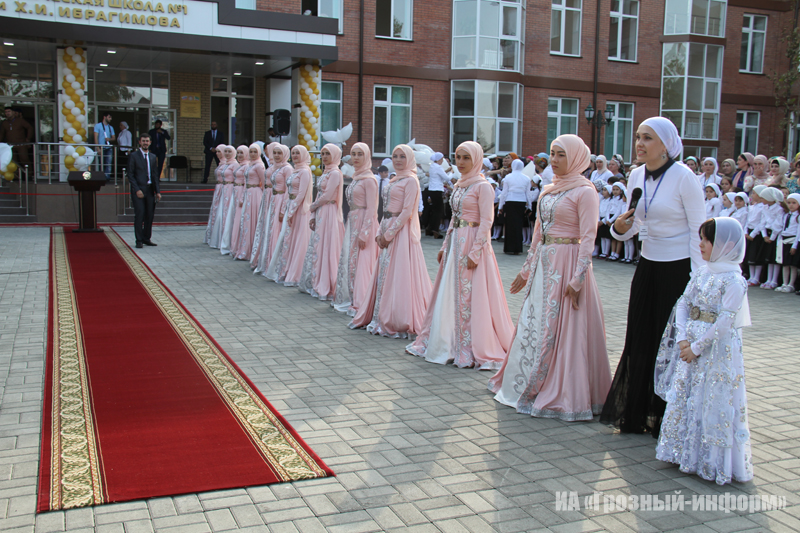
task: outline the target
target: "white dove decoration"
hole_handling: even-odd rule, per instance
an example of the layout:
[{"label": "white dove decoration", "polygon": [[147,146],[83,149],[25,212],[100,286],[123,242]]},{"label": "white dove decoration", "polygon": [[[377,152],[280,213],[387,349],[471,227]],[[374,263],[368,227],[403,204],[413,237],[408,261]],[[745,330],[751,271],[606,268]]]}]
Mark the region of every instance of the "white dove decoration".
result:
[{"label": "white dove decoration", "polygon": [[341,147],[351,136],[353,131],[352,123],[349,123],[348,125],[340,129],[333,131],[322,132],[322,137],[328,142],[336,144]]}]

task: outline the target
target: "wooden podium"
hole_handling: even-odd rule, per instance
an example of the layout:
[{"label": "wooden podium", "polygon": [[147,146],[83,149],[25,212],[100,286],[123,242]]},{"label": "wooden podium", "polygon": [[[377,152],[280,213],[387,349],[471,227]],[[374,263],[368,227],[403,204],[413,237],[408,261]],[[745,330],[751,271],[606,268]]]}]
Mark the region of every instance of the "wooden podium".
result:
[{"label": "wooden podium", "polygon": [[100,171],[71,171],[68,176],[68,182],[79,194],[79,228],[72,231],[77,232],[100,232],[104,230],[97,227],[97,216],[96,193],[101,187],[107,183],[106,175]]}]

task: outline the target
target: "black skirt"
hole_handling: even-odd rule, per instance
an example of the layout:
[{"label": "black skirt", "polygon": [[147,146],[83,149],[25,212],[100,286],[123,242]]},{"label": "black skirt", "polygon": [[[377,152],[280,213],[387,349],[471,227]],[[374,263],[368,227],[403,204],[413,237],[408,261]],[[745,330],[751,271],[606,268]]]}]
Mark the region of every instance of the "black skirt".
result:
[{"label": "black skirt", "polygon": [[525,202],[513,202],[505,202],[503,209],[505,216],[505,231],[504,252],[510,254],[522,253],[523,249],[522,238],[522,232],[525,215],[526,206]]},{"label": "black skirt", "polygon": [[777,243],[774,241],[767,243],[761,236],[757,236],[754,241],[760,239],[760,243],[754,264],[759,265],[763,265],[776,264]]},{"label": "black skirt", "polygon": [[603,225],[598,228],[597,234],[599,238],[610,239],[612,238],[610,231],[610,227],[605,224],[601,224]]},{"label": "black skirt", "polygon": [[674,305],[683,293],[690,278],[691,262],[689,258],[670,262],[655,262],[642,257],[636,269],[631,285],[625,346],[600,418],[601,423],[612,424],[625,433],[637,433],[650,432],[654,438],[658,436],[666,403],[654,393],[654,369],[660,342]]},{"label": "black skirt", "polygon": [[[782,266],[789,266],[800,267],[800,250],[795,250],[795,255],[791,255],[792,243],[787,243],[782,245],[783,247],[783,257]],[[788,280],[784,280],[784,284],[788,282]]]},{"label": "black skirt", "polygon": [[758,258],[761,252],[761,248],[764,246],[763,238],[759,233],[751,240],[747,240],[746,245],[746,253],[748,265],[749,264],[755,265],[758,264]]}]

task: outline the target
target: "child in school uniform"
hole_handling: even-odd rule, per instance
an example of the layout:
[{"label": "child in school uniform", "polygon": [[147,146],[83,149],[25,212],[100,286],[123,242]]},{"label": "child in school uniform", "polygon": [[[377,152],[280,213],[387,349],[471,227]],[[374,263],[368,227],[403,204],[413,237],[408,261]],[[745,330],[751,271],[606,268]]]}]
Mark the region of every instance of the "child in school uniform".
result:
[{"label": "child in school uniform", "polygon": [[730,217],[735,210],[734,201],[737,193],[729,192],[724,194],[723,194],[721,198],[723,207],[718,216],[723,216]]},{"label": "child in school uniform", "polygon": [[[619,181],[612,184],[612,208],[611,206],[612,215],[608,217],[609,229],[618,216],[624,212],[627,205],[623,198],[626,191],[625,186]],[[619,261],[623,246],[623,242],[616,239],[611,234],[611,253],[607,260],[612,261]]]},{"label": "child in school uniform", "polygon": [[756,185],[750,192],[750,205],[748,215],[748,221],[746,234],[746,248],[747,260],[750,276],[747,282],[749,286],[759,286],[763,267],[758,261],[760,250],[764,245],[761,229],[762,222],[764,218],[764,212],[766,207],[759,193],[767,187],[763,185]]},{"label": "child in school uniform", "polygon": [[612,190],[612,185],[606,185],[601,188],[602,198],[599,205],[599,218],[597,236],[600,243],[600,248],[599,259],[605,259],[610,255],[611,241],[610,227],[611,225],[610,218],[615,215],[612,211],[614,206],[611,194]]},{"label": "child in school uniform", "polygon": [[721,217],[706,221],[700,228],[702,257],[707,262],[693,273],[685,291],[675,306],[662,339],[655,367],[655,392],[667,402],[656,449],[656,457],[660,460],[677,464],[682,472],[692,473],[721,485],[734,481],[743,482],[753,480],[753,471],[742,348],[741,328],[750,325],[747,285],[739,270],[745,251],[745,237],[740,224],[731,218]]},{"label": "child in school uniform", "polygon": [[716,183],[709,183],[705,188],[705,198],[706,217],[711,218],[718,217],[723,207],[722,202],[720,198],[721,194],[719,187]]},{"label": "child in school uniform", "polygon": [[778,188],[768,187],[761,191],[760,195],[766,206],[763,214],[762,227],[763,245],[759,251],[757,262],[767,266],[767,281],[759,286],[763,289],[772,290],[778,287],[777,280],[781,270],[777,260],[777,242],[783,229],[784,216],[786,212],[783,206],[784,200],[783,194]]},{"label": "child in school uniform", "polygon": [[777,244],[777,259],[783,270],[783,285],[774,291],[788,293],[795,292],[798,267],[800,267],[800,252],[797,247],[800,242],[800,194],[794,193],[788,196],[785,202],[787,211],[784,216],[783,228]]}]

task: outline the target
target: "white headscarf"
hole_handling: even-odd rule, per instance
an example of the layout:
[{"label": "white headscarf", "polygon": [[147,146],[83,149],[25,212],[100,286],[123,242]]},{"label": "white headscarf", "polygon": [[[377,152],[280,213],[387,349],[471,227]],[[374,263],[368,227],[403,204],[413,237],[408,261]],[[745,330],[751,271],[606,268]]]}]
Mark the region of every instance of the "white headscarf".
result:
[{"label": "white headscarf", "polygon": [[611,197],[612,193],[613,185],[605,185],[604,188],[605,188]]},{"label": "white headscarf", "polygon": [[800,203],[800,193],[791,193],[793,194],[789,194],[786,199],[792,199]]},{"label": "white headscarf", "polygon": [[739,192],[734,195],[737,197],[742,198],[745,204],[745,206],[749,205],[750,202],[748,194],[744,192]]},{"label": "white headscarf", "polygon": [[727,192],[729,193],[725,193],[725,198],[726,196],[731,203],[732,204],[734,204],[735,199],[737,195],[737,193],[731,192]]},{"label": "white headscarf", "polygon": [[710,183],[704,188],[711,188],[714,190],[717,197],[718,199],[721,195],[721,191],[719,187],[716,183]]},{"label": "white headscarf", "polygon": [[758,194],[763,198],[768,201],[781,202],[785,199],[782,191],[774,187],[767,187]]},{"label": "white headscarf", "polygon": [[[706,264],[709,271],[715,273],[734,272],[741,273],[740,263],[745,259],[746,242],[743,230],[740,223],[735,219],[728,217],[718,217],[713,219],[715,223],[715,234],[711,256]],[[734,323],[735,329],[751,325],[749,305],[746,291],[741,307],[737,313]]]},{"label": "white headscarf", "polygon": [[[713,172],[711,176],[713,179],[713,177],[718,175],[719,167],[718,163],[716,159],[712,157],[707,157],[703,159],[703,163],[707,162],[705,161],[710,161],[714,164],[714,168]],[[702,172],[703,176],[705,176],[705,172],[701,167],[700,171]]]},{"label": "white headscarf", "polygon": [[525,165],[523,161],[519,159],[515,159],[512,161],[511,168],[512,170],[509,176],[517,176],[517,177],[521,176],[526,179],[528,179],[522,172]]},{"label": "white headscarf", "polygon": [[666,147],[669,157],[676,158],[682,153],[683,146],[677,130],[674,124],[669,119],[659,116],[646,119],[641,123],[653,129],[656,134]]}]

